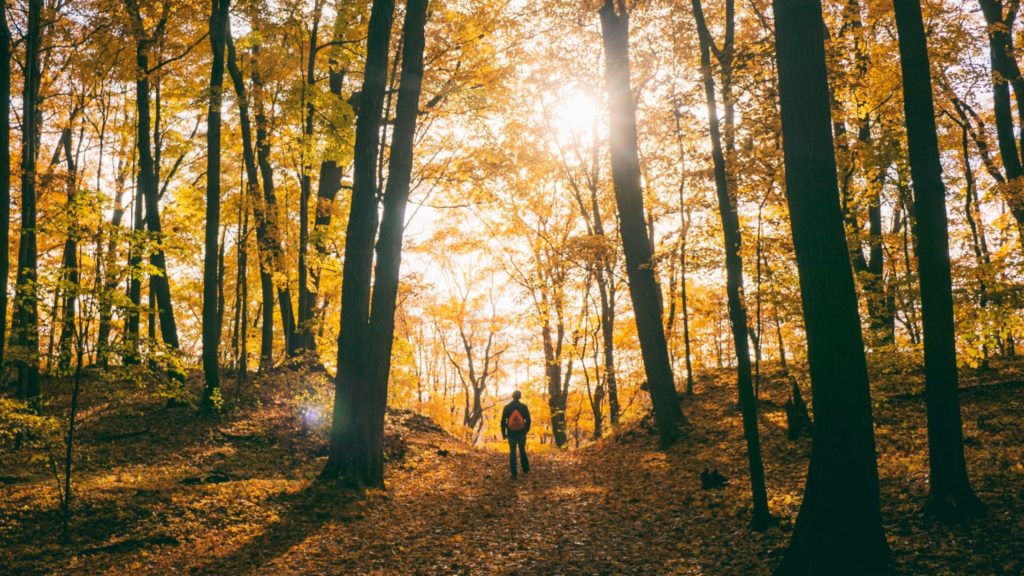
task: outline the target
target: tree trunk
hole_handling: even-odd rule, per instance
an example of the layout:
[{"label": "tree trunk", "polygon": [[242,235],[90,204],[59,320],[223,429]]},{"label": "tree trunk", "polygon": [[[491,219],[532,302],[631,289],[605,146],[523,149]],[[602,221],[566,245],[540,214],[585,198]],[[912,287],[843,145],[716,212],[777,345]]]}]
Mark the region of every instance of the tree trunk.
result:
[{"label": "tree trunk", "polygon": [[12,331],[12,347],[17,359],[18,373],[18,397],[29,402],[34,408],[38,401],[39,391],[39,357],[37,268],[36,175],[40,116],[38,112],[41,68],[40,59],[42,36],[42,0],[30,0],[28,4],[28,17],[25,41],[24,88],[22,98],[23,103],[22,124],[21,192],[22,198],[18,268],[16,278],[16,290]]},{"label": "tree trunk", "polygon": [[141,188],[136,186],[133,202],[133,213],[132,236],[129,243],[128,258],[128,267],[129,279],[127,296],[129,301],[125,315],[126,319],[124,342],[123,363],[127,365],[139,364],[140,358],[139,344],[140,334],[141,302],[141,286],[143,238],[145,231],[145,225],[142,192]]},{"label": "tree trunk", "polygon": [[275,280],[285,342],[286,353],[291,357],[298,353],[298,341],[290,291],[286,277],[284,257],[280,234],[280,221],[273,177],[273,169],[270,163],[270,146],[268,128],[268,122],[265,111],[263,80],[255,70],[252,76],[256,106],[255,122],[256,128],[256,140],[255,145],[256,157],[262,181],[265,211],[265,220],[266,226],[265,235],[270,253],[270,261],[274,275]]},{"label": "tree trunk", "polygon": [[239,68],[235,46],[232,38],[229,17],[227,32],[225,36],[227,55],[226,63],[229,74],[232,80],[239,108],[239,121],[242,138],[242,148],[246,177],[246,192],[247,200],[252,206],[252,211],[256,226],[257,251],[259,258],[259,264],[262,307],[261,344],[259,369],[262,373],[273,367],[274,286],[273,277],[274,249],[272,240],[269,236],[265,201],[260,192],[260,182],[254,150],[247,92],[242,74]]},{"label": "tree trunk", "polygon": [[789,547],[775,574],[808,576],[826,574],[860,575],[881,572],[887,564],[889,552],[881,522],[878,482],[868,377],[854,282],[845,239],[833,149],[820,0],[774,0],[774,13],[787,197],[798,267],[808,346],[808,361],[812,385],[815,421],[811,458],[805,492]]},{"label": "tree trunk", "polygon": [[556,446],[563,447],[567,443],[566,422],[566,397],[562,395],[563,379],[561,359],[563,346],[564,332],[560,312],[557,316],[558,323],[557,332],[557,337],[554,336],[550,322],[545,320],[542,327],[542,334],[545,363],[545,378],[547,385],[547,391],[551,429]]},{"label": "tree trunk", "polygon": [[[165,255],[162,245],[163,238],[158,205],[158,184],[151,140],[149,49],[153,41],[144,28],[143,19],[134,0],[128,0],[135,33],[136,49],[136,83],[138,134],[137,144],[139,159],[138,188],[145,205],[145,224],[155,244],[149,261],[158,271],[150,277],[150,284],[157,300],[161,336],[165,344],[176,354],[180,348],[177,329],[171,297]],[[185,375],[172,363],[167,372],[174,379],[183,383]]]},{"label": "tree trunk", "polygon": [[628,12],[622,0],[606,0],[600,11],[606,66],[605,72],[610,112],[610,140],[613,182],[620,219],[621,234],[627,267],[627,274],[644,365],[662,447],[672,444],[679,437],[679,424],[687,422],[680,408],[668,354],[660,307],[661,297],[653,267],[651,243],[646,229],[637,145],[635,106],[630,85]]},{"label": "tree trunk", "polygon": [[6,1],[0,4],[0,68],[0,283],[2,287],[0,291],[0,375],[4,374],[8,299],[9,253],[10,203],[10,116],[11,48],[11,35],[6,16]]},{"label": "tree trunk", "polygon": [[[373,472],[380,483],[383,478],[383,451],[384,417],[394,335],[394,319],[399,285],[402,241],[405,224],[405,213],[409,197],[415,136],[421,91],[428,0],[408,0],[403,30],[402,64],[395,122],[389,161],[388,179],[384,194],[382,222],[376,248],[376,263],[370,323],[370,383],[373,402],[371,406],[371,461],[380,463]],[[490,374],[491,342],[489,338],[481,384],[478,392],[482,391]],[[479,407],[479,392],[474,400]]]},{"label": "tree trunk", "polygon": [[960,518],[979,514],[984,508],[971,487],[965,464],[958,386],[952,289],[945,193],[936,131],[927,43],[919,0],[894,0],[904,92],[904,103],[911,173],[914,190],[916,220],[914,233],[918,262],[924,336],[925,390],[928,425],[930,477],[929,508],[941,517]]},{"label": "tree trunk", "polygon": [[373,407],[377,405],[377,391],[371,389],[367,354],[371,280],[374,243],[377,225],[377,155],[380,142],[380,127],[387,76],[392,21],[394,14],[394,0],[374,0],[371,7],[363,85],[360,95],[355,135],[353,189],[345,245],[340,326],[334,406],[328,460],[322,473],[323,477],[340,478],[355,486],[379,486],[383,484],[382,461],[378,454],[383,439],[377,437]]},{"label": "tree trunk", "polygon": [[[771,521],[767,498],[757,419],[757,407],[752,384],[747,318],[747,314],[743,300],[743,273],[741,255],[741,229],[732,192],[720,133],[714,83],[711,68],[711,39],[706,26],[700,0],[692,0],[692,6],[700,38],[701,66],[708,113],[713,163],[719,210],[723,230],[726,259],[728,308],[737,360],[737,380],[744,432],[748,448],[748,460],[754,506],[751,527],[758,531],[767,528]],[[727,40],[721,61],[731,62],[732,43]],[[727,117],[727,126],[731,123]]]},{"label": "tree trunk", "polygon": [[205,385],[201,401],[201,409],[207,413],[219,410],[218,399],[220,393],[219,362],[220,324],[219,318],[221,253],[218,236],[220,231],[221,157],[221,116],[225,62],[225,43],[230,0],[211,0],[211,12],[209,22],[209,33],[212,55],[207,124],[207,180],[205,238],[204,248],[202,326],[202,357]]},{"label": "tree trunk", "polygon": [[313,21],[309,36],[309,48],[306,73],[303,88],[303,98],[305,102],[305,113],[302,130],[304,144],[300,160],[300,204],[298,262],[298,319],[297,323],[298,347],[305,351],[315,351],[315,338],[312,324],[314,307],[315,293],[310,290],[309,265],[308,253],[309,249],[309,206],[312,184],[306,154],[313,144],[315,106],[311,94],[316,81],[315,66],[318,49],[319,26],[322,7],[322,2],[315,2]]},{"label": "tree trunk", "polygon": [[71,367],[72,341],[75,335],[76,307],[79,290],[78,239],[79,230],[75,216],[77,209],[77,168],[72,149],[72,129],[70,125],[62,133],[62,146],[65,157],[67,172],[66,176],[67,212],[69,219],[62,260],[61,287],[63,294],[63,314],[58,349],[57,372],[62,375],[69,374]]},{"label": "tree trunk", "polygon": [[[1023,245],[1024,243],[1024,199],[1021,194],[1021,178],[1024,174],[1020,153],[1015,137],[1015,127],[1013,123],[1010,89],[1011,84],[1015,79],[1014,90],[1019,107],[1024,99],[1024,91],[1020,91],[1020,72],[1014,58],[1012,20],[1003,16],[1003,0],[978,0],[987,24],[993,89],[992,97],[999,151],[1005,171],[1005,177],[1008,185],[1004,197],[1016,221]],[[1024,114],[1024,110],[1019,110],[1019,114]]]},{"label": "tree trunk", "polygon": [[[317,188],[317,197],[313,231],[310,240],[316,253],[315,261],[309,270],[313,286],[313,295],[311,305],[315,311],[317,306],[316,298],[319,293],[320,282],[323,266],[328,256],[326,233],[332,219],[334,201],[341,188],[343,169],[335,159],[328,159],[321,162]],[[332,49],[329,61],[328,78],[329,91],[332,96],[340,100],[345,75]],[[335,24],[334,41],[341,41],[342,30],[340,21]],[[322,327],[322,318],[316,322]]]}]

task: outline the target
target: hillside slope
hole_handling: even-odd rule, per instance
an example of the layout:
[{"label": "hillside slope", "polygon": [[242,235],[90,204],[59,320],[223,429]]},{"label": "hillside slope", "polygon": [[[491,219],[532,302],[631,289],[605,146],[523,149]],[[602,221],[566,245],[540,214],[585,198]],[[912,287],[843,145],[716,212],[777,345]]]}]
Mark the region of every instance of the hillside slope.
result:
[{"label": "hillside slope", "polygon": [[[262,382],[257,397],[221,419],[204,420],[188,409],[166,409],[156,400],[118,403],[95,392],[86,399],[71,546],[59,547],[55,483],[29,451],[0,453],[5,478],[0,487],[0,572],[14,574],[584,574],[769,574],[786,542],[798,509],[810,440],[786,441],[782,408],[786,385],[780,380],[766,381],[762,425],[769,496],[780,525],[760,534],[747,531],[750,508],[741,430],[730,376],[726,373],[699,381],[698,394],[684,403],[691,425],[678,445],[662,453],[645,423],[635,423],[584,449],[564,452],[538,451],[531,456],[532,473],[509,480],[506,454],[466,446],[414,412],[394,411],[388,417],[388,491],[371,491],[363,498],[313,480],[322,462],[325,441],[321,423],[312,422],[303,400],[327,388],[317,374],[281,373]],[[1022,574],[1024,569],[1019,552],[1024,541],[1020,416],[1024,393],[1015,370],[966,381],[963,397],[969,463],[980,495],[991,507],[989,518],[949,529],[923,516],[920,509],[927,485],[923,406],[913,374],[876,384],[876,414],[884,515],[898,574]],[[701,490],[699,472],[714,467],[730,480],[719,490]]]}]

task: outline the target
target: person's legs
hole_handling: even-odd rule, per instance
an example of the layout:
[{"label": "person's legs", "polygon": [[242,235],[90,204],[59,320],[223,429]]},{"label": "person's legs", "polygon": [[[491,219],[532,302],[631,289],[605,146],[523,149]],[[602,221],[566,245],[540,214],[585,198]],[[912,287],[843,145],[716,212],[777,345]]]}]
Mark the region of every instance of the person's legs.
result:
[{"label": "person's legs", "polygon": [[517,476],[516,448],[518,444],[516,437],[512,434],[508,434],[509,452],[509,462],[511,475],[514,479]]},{"label": "person's legs", "polygon": [[517,442],[519,445],[519,450],[521,461],[522,469],[524,473],[529,473],[530,469],[526,449],[526,434],[521,434],[517,440]]}]

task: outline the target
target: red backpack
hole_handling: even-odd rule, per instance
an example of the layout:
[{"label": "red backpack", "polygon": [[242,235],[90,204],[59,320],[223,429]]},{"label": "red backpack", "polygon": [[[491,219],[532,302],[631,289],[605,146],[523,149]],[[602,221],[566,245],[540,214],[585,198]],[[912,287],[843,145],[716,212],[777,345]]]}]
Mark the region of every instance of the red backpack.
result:
[{"label": "red backpack", "polygon": [[514,432],[522,431],[525,427],[525,421],[522,415],[518,409],[514,409],[508,417],[507,425],[508,429]]}]

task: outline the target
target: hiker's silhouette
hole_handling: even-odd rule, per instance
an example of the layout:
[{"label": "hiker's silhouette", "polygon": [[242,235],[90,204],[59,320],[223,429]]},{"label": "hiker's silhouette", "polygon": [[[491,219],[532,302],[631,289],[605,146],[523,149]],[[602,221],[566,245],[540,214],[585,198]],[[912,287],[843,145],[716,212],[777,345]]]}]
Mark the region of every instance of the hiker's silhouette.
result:
[{"label": "hiker's silhouette", "polygon": [[503,408],[501,420],[501,428],[502,436],[508,440],[509,446],[509,464],[512,478],[517,478],[517,462],[516,453],[518,449],[523,472],[528,473],[530,469],[526,449],[526,437],[531,425],[531,419],[528,407],[520,401],[521,392],[517,390],[512,394],[512,401]]}]

